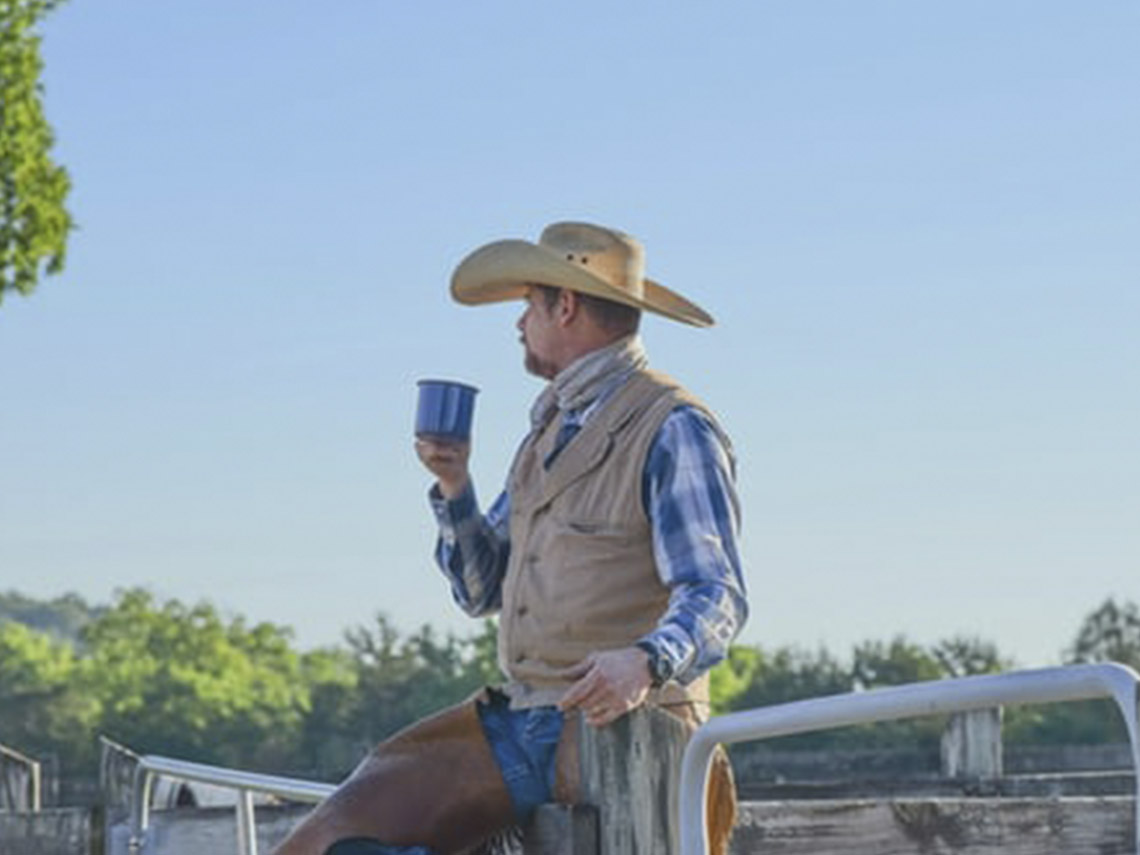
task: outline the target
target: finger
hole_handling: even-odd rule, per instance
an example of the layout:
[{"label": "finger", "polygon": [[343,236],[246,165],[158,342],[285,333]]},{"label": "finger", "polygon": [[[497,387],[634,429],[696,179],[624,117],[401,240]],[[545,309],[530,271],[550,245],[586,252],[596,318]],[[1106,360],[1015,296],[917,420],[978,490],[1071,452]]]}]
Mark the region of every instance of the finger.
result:
[{"label": "finger", "polygon": [[458,459],[458,451],[454,447],[442,446],[436,443],[421,440],[416,442],[416,449],[418,454],[425,459],[438,460],[454,460]]},{"label": "finger", "polygon": [[565,711],[576,708],[589,709],[592,699],[589,686],[584,685],[581,681],[572,685],[570,689],[563,695],[558,704],[559,708]]},{"label": "finger", "polygon": [[576,680],[586,675],[593,668],[595,663],[593,653],[591,655],[577,663],[563,670],[562,675],[569,679]]},{"label": "finger", "polygon": [[432,453],[446,453],[454,455],[458,455],[464,452],[468,445],[467,443],[459,442],[450,442],[427,438],[415,438],[416,446]]},{"label": "finger", "polygon": [[428,453],[424,451],[418,451],[418,456],[422,464],[430,471],[438,475],[445,475],[459,471],[463,468],[463,463],[459,460],[445,455]]},{"label": "finger", "polygon": [[599,707],[591,711],[586,716],[587,724],[599,728],[608,725],[618,718],[621,714],[608,707]]},{"label": "finger", "polygon": [[574,682],[563,696],[563,703],[577,704],[592,688],[591,672],[594,666],[592,655],[578,663],[563,670],[561,675]]},{"label": "finger", "polygon": [[424,440],[435,454],[446,455],[454,459],[459,459],[468,452],[470,446],[466,443],[451,442],[432,440]]},{"label": "finger", "polygon": [[588,708],[592,705],[596,705],[605,699],[598,695],[596,681],[593,674],[589,674],[573,684],[563,696],[559,703],[561,709],[579,708]]}]

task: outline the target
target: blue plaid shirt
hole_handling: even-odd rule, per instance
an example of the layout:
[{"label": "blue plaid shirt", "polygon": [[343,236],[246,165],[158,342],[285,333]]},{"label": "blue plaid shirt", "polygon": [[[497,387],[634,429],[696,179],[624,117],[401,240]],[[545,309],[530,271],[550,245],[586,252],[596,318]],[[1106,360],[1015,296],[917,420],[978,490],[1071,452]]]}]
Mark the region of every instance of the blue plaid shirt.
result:
[{"label": "blue plaid shirt", "polygon": [[[669,606],[655,629],[644,638],[672,663],[674,679],[687,684],[723,659],[748,615],[738,544],[740,519],[732,461],[718,433],[703,412],[681,405],[665,419],[651,447],[642,477],[642,500],[651,525],[654,557],[660,579],[670,590]],[[469,486],[465,493],[448,502],[433,488],[430,500],[441,529],[435,558],[450,582],[455,601],[471,616],[490,615],[500,610],[502,583],[509,559],[509,493],[502,492],[486,514],[481,516],[473,486]],[[579,427],[596,407],[597,402],[579,413],[565,415],[564,420]]]}]

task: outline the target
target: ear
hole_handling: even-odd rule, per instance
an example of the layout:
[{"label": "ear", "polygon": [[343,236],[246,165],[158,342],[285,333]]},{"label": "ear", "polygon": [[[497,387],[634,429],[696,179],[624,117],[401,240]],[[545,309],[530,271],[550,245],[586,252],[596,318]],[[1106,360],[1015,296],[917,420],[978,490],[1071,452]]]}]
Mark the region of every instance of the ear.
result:
[{"label": "ear", "polygon": [[559,298],[554,311],[556,319],[561,326],[567,326],[573,322],[582,311],[582,305],[577,292],[562,287],[559,291]]}]

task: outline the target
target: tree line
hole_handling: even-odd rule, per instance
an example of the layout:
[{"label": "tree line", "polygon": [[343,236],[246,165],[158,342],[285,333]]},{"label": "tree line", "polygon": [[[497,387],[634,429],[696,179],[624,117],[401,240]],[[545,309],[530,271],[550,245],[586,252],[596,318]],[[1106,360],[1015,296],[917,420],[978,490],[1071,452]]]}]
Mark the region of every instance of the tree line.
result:
[{"label": "tree line", "polygon": [[[346,773],[373,744],[416,719],[496,681],[495,625],[489,620],[467,637],[439,633],[428,625],[406,635],[383,613],[370,625],[349,629],[340,645],[298,651],[288,627],[225,616],[210,603],[187,604],[136,588],[118,592],[109,605],[90,605],[74,594],[42,601],[13,592],[0,595],[0,742],[31,756],[54,761],[65,775],[90,776],[96,768],[99,734],[137,750],[236,767],[334,780]],[[738,645],[712,675],[713,710],[722,712],[880,686],[1006,670],[1016,665],[983,639],[959,637],[924,646],[899,636],[856,645],[844,660],[827,651]],[[1122,727],[1109,704],[1090,702],[1013,709],[1006,714],[1006,741],[1031,744],[1096,743],[1124,739]],[[1140,608],[1109,598],[1087,615],[1061,658],[1064,663],[1116,660],[1140,668]],[[781,742],[792,748],[899,746],[936,742],[942,723],[924,719],[793,736]]]}]

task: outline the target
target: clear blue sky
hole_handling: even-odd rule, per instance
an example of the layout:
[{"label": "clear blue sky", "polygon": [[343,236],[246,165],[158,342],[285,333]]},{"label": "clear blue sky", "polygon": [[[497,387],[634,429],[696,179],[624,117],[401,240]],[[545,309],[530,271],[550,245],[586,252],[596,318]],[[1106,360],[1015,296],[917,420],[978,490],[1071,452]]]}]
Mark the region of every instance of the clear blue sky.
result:
[{"label": "clear blue sky", "polygon": [[954,634],[983,635],[1025,666],[1055,662],[1084,616],[1108,596],[1140,600],[1140,4],[1027,0],[931,2],[461,3],[72,0],[45,23],[46,107],[74,185],[75,232],[66,273],[0,306],[0,586],[47,598],[71,590],[103,603],[125,585],[295,627],[301,646],[329,643],[383,610],[408,632],[425,622],[464,634],[476,628],[455,609],[430,559],[433,531],[410,438],[415,379],[449,375],[480,386],[474,473],[485,501],[497,492],[539,383],[523,374],[512,305],[471,309],[449,302],[449,271],[468,250],[497,237],[533,237],[552,219],[588,219],[620,227],[644,240],[651,276],[705,305],[721,322],[706,332],[648,317],[643,335],[656,366],[682,378],[720,412],[738,448],[752,614],[744,642],[832,649],[902,633],[923,644]]}]

